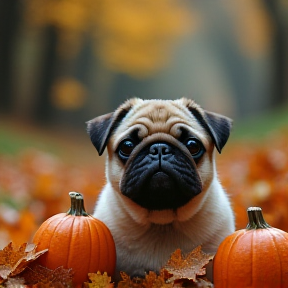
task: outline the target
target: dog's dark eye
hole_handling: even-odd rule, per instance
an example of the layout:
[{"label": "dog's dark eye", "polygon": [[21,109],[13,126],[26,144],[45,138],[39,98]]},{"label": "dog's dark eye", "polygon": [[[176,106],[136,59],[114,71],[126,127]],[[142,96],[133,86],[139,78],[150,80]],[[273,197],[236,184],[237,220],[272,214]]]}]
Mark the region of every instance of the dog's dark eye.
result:
[{"label": "dog's dark eye", "polygon": [[198,158],[202,156],[204,152],[204,148],[201,142],[198,140],[194,138],[187,139],[186,146],[191,154],[194,158]]},{"label": "dog's dark eye", "polygon": [[125,140],[120,143],[118,153],[121,158],[128,158],[131,153],[133,150],[135,146],[133,142],[130,140]]}]

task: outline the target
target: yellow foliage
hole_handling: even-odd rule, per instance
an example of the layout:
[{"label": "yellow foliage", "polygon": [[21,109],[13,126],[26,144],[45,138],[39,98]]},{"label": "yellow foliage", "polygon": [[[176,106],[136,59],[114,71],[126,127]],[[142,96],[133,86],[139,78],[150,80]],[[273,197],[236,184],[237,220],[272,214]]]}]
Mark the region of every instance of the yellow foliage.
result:
[{"label": "yellow foliage", "polygon": [[113,282],[112,284],[111,282],[111,278],[105,271],[102,275],[100,271],[96,272],[98,273],[88,273],[89,280],[92,282],[84,282],[84,288],[113,288],[114,286]]},{"label": "yellow foliage", "polygon": [[140,1],[126,0],[121,1],[113,0],[108,0],[103,3],[103,12],[100,16],[99,22],[100,30],[100,41],[96,49],[108,67],[113,70],[139,76],[146,76],[158,70],[167,64],[171,52],[172,44],[182,35],[189,32],[191,28],[190,14],[188,9],[177,1],[173,0],[161,0],[157,1],[149,0],[138,0]]},{"label": "yellow foliage", "polygon": [[229,9],[230,14],[233,19],[237,36],[238,41],[241,51],[246,55],[250,57],[256,57],[266,52],[271,42],[271,38],[273,33],[273,27],[272,20],[269,15],[262,1],[258,0],[239,0],[235,1],[226,1],[227,3],[226,7]]},{"label": "yellow foliage", "polygon": [[75,79],[71,78],[62,78],[57,80],[54,84],[52,88],[52,96],[51,94],[53,104],[57,107],[61,109],[71,110],[79,108],[83,106],[85,102],[87,94],[87,92],[85,88],[80,82]]},{"label": "yellow foliage", "polygon": [[70,30],[76,32],[84,32],[90,24],[91,19],[88,15],[93,11],[95,14],[97,10],[96,6],[99,1],[85,0],[30,0],[27,4],[27,8],[26,12],[27,20],[30,24],[39,25],[37,26],[53,25],[60,29],[66,30],[66,31]]},{"label": "yellow foliage", "polygon": [[[58,46],[61,57],[75,57],[83,44],[84,36],[88,35],[93,38],[96,54],[110,70],[140,77],[148,76],[163,68],[168,64],[171,57],[173,46],[179,41],[181,36],[195,31],[195,27],[198,28],[201,17],[192,6],[187,6],[184,1],[178,0],[95,0],[28,0],[26,6],[26,18],[29,23],[37,27],[51,25],[57,28],[59,36]],[[226,10],[234,27],[239,46],[242,52],[250,57],[254,57],[266,51],[269,47],[273,31],[273,24],[261,0],[238,0],[221,3]]]},{"label": "yellow foliage", "polygon": [[83,41],[83,37],[88,31],[91,25],[93,25],[94,20],[97,13],[99,1],[87,0],[30,0],[26,2],[26,20],[31,26],[40,27],[51,25],[57,28],[59,35],[59,41],[58,46],[59,52],[62,57],[75,57],[81,47]]},{"label": "yellow foliage", "polygon": [[27,2],[26,17],[29,23],[37,27],[51,25],[57,28],[59,36],[59,51],[63,57],[72,56],[76,55],[83,42],[83,35],[88,34],[93,37],[95,45],[95,52],[102,59],[104,64],[112,70],[136,76],[145,76],[158,70],[164,66],[168,61],[171,54],[172,43],[177,42],[178,38],[192,30],[193,26],[196,22],[197,16],[192,23],[190,10],[180,0],[140,0],[136,1],[130,0],[31,0]]}]

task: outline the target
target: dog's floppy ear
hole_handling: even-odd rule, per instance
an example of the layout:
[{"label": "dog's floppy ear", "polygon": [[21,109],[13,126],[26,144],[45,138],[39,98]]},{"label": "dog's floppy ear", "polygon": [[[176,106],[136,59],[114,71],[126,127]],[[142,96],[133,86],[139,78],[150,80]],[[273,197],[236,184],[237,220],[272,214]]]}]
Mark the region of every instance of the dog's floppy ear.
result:
[{"label": "dog's floppy ear", "polygon": [[230,135],[230,133],[232,126],[232,119],[231,119],[227,117],[216,113],[205,111],[204,112],[204,121],[206,122],[209,129],[208,131],[212,137],[212,138],[219,153],[221,153],[222,149],[225,145]]},{"label": "dog's floppy ear", "polygon": [[112,133],[116,128],[132,107],[133,105],[133,99],[127,101],[123,104],[114,112],[103,115],[95,118],[87,122],[87,131],[93,144],[101,157],[106,147],[108,141]]},{"label": "dog's floppy ear", "polygon": [[220,114],[215,113],[204,110],[192,100],[188,100],[187,107],[197,120],[206,130],[212,138],[215,146],[220,154],[222,149],[225,145],[229,137],[232,126],[232,119],[229,118]]}]

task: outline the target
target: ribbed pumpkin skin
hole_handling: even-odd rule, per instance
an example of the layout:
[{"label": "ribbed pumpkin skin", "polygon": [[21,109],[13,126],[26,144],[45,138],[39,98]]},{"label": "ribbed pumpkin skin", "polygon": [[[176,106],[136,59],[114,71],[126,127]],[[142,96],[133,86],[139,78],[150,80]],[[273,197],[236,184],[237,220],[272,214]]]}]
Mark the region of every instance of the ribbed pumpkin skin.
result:
[{"label": "ribbed pumpkin skin", "polygon": [[87,273],[96,273],[97,271],[106,272],[111,276],[113,275],[116,263],[116,251],[114,241],[109,230],[103,222],[91,216],[80,216],[68,215],[65,213],[60,213],[46,220],[39,228],[33,238],[33,243],[37,245],[37,251],[49,248],[48,252],[39,257],[39,264],[50,269],[55,269],[61,266],[65,268],[72,268],[75,273],[73,279],[74,284],[81,284],[89,279]]},{"label": "ribbed pumpkin skin", "polygon": [[259,288],[288,288],[288,233],[272,227],[270,228],[249,230],[245,229],[237,231],[224,239],[220,245],[213,261],[213,279],[215,288],[244,288],[248,287]]}]

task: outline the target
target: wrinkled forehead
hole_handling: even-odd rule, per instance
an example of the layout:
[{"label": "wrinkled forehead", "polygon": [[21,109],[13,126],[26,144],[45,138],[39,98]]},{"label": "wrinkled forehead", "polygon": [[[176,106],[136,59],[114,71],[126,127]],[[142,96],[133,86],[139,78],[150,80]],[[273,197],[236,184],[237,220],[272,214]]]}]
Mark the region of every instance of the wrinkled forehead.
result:
[{"label": "wrinkled forehead", "polygon": [[119,143],[128,135],[137,130],[138,135],[141,139],[156,133],[166,133],[176,138],[180,138],[183,128],[190,132],[193,135],[203,141],[209,136],[204,128],[199,123],[187,107],[176,101],[162,100],[148,100],[132,107],[132,108],[117,128],[117,133],[113,136],[115,142]]}]

